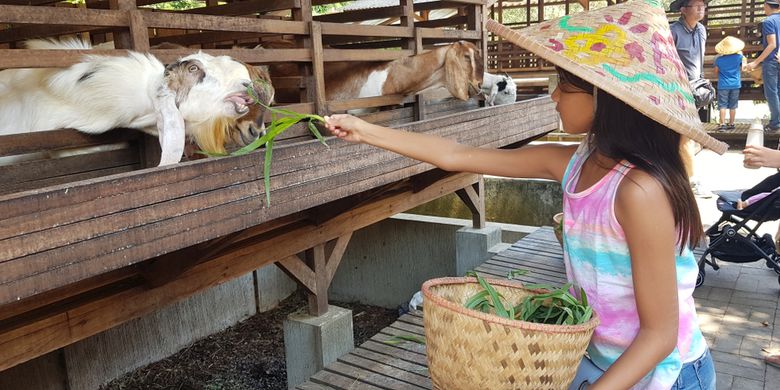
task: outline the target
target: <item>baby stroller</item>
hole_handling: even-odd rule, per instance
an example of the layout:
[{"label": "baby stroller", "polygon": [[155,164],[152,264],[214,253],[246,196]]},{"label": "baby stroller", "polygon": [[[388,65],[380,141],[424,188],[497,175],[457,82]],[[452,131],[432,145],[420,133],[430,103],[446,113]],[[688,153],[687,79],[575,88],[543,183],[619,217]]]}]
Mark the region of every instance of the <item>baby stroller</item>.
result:
[{"label": "baby stroller", "polygon": [[[720,219],[705,232],[709,239],[709,245],[698,261],[699,270],[696,286],[700,286],[703,282],[705,277],[705,264],[709,264],[715,271],[719,269],[716,259],[736,263],[744,263],[764,260],[767,266],[780,275],[780,254],[777,253],[772,235],[766,234],[759,236],[756,232],[764,222],[780,219],[780,189],[780,172],[765,179],[760,183],[752,188],[744,191],[717,191],[717,207],[722,213]],[[760,199],[740,210],[736,208],[738,201],[743,201],[756,195]]]}]

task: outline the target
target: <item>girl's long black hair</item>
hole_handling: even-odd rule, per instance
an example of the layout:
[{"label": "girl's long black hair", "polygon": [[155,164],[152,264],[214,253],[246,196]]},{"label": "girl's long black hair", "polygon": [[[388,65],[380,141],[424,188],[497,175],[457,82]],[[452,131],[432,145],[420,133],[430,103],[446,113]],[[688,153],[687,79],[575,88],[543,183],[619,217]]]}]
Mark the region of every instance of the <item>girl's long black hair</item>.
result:
[{"label": "girl's long black hair", "polygon": [[[654,177],[662,186],[672,207],[674,221],[678,231],[681,248],[687,243],[691,248],[695,247],[703,236],[703,231],[698,207],[691,189],[681,153],[681,138],[680,134],[648,117],[622,101],[599,89],[596,95],[596,110],[588,141],[592,150],[612,159],[625,160]],[[593,86],[586,81],[558,67],[561,83],[568,84],[584,91],[593,91]]]}]

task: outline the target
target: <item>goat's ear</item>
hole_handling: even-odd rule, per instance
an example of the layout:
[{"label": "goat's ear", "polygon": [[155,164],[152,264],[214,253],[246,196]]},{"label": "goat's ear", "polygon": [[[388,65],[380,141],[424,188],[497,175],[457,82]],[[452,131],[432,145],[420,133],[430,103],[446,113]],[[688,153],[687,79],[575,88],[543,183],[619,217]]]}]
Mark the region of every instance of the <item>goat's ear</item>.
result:
[{"label": "goat's ear", "polygon": [[454,44],[446,51],[444,65],[445,73],[445,77],[447,84],[447,88],[452,95],[457,98],[464,101],[469,99],[468,91],[469,75],[466,68],[463,63],[461,50],[457,50],[463,46]]},{"label": "goat's ear", "polygon": [[176,95],[164,83],[157,92],[156,96],[157,101],[155,105],[156,109],[158,136],[162,151],[159,166],[178,163],[181,159],[184,150],[185,142],[185,126],[183,117],[176,104]]}]

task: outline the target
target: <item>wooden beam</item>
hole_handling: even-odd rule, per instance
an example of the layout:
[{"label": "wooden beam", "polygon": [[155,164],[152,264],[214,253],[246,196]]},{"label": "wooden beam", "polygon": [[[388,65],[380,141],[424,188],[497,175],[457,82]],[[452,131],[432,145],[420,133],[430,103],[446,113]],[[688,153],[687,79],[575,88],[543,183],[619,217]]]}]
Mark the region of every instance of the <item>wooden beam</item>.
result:
[{"label": "wooden beam", "polygon": [[484,180],[481,176],[479,182],[455,192],[458,196],[472,213],[472,226],[476,229],[483,229],[486,225],[484,187]]},{"label": "wooden beam", "polygon": [[107,27],[126,27],[129,23],[127,12],[115,10],[100,10],[54,7],[44,7],[0,5],[0,23],[23,24],[39,24],[100,26]]},{"label": "wooden beam", "polygon": [[589,4],[590,0],[578,0],[578,1],[583,8],[585,10],[589,10]]}]

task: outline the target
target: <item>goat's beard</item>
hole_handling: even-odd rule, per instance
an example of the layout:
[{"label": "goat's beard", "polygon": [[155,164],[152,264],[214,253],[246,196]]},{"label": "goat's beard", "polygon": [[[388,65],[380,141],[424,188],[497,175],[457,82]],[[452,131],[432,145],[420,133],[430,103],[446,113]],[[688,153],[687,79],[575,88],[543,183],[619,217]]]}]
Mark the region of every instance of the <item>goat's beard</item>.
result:
[{"label": "goat's beard", "polygon": [[226,150],[225,145],[227,140],[230,139],[230,132],[235,127],[236,119],[225,117],[217,117],[192,126],[191,136],[200,149],[206,152],[214,154],[225,154]]}]

